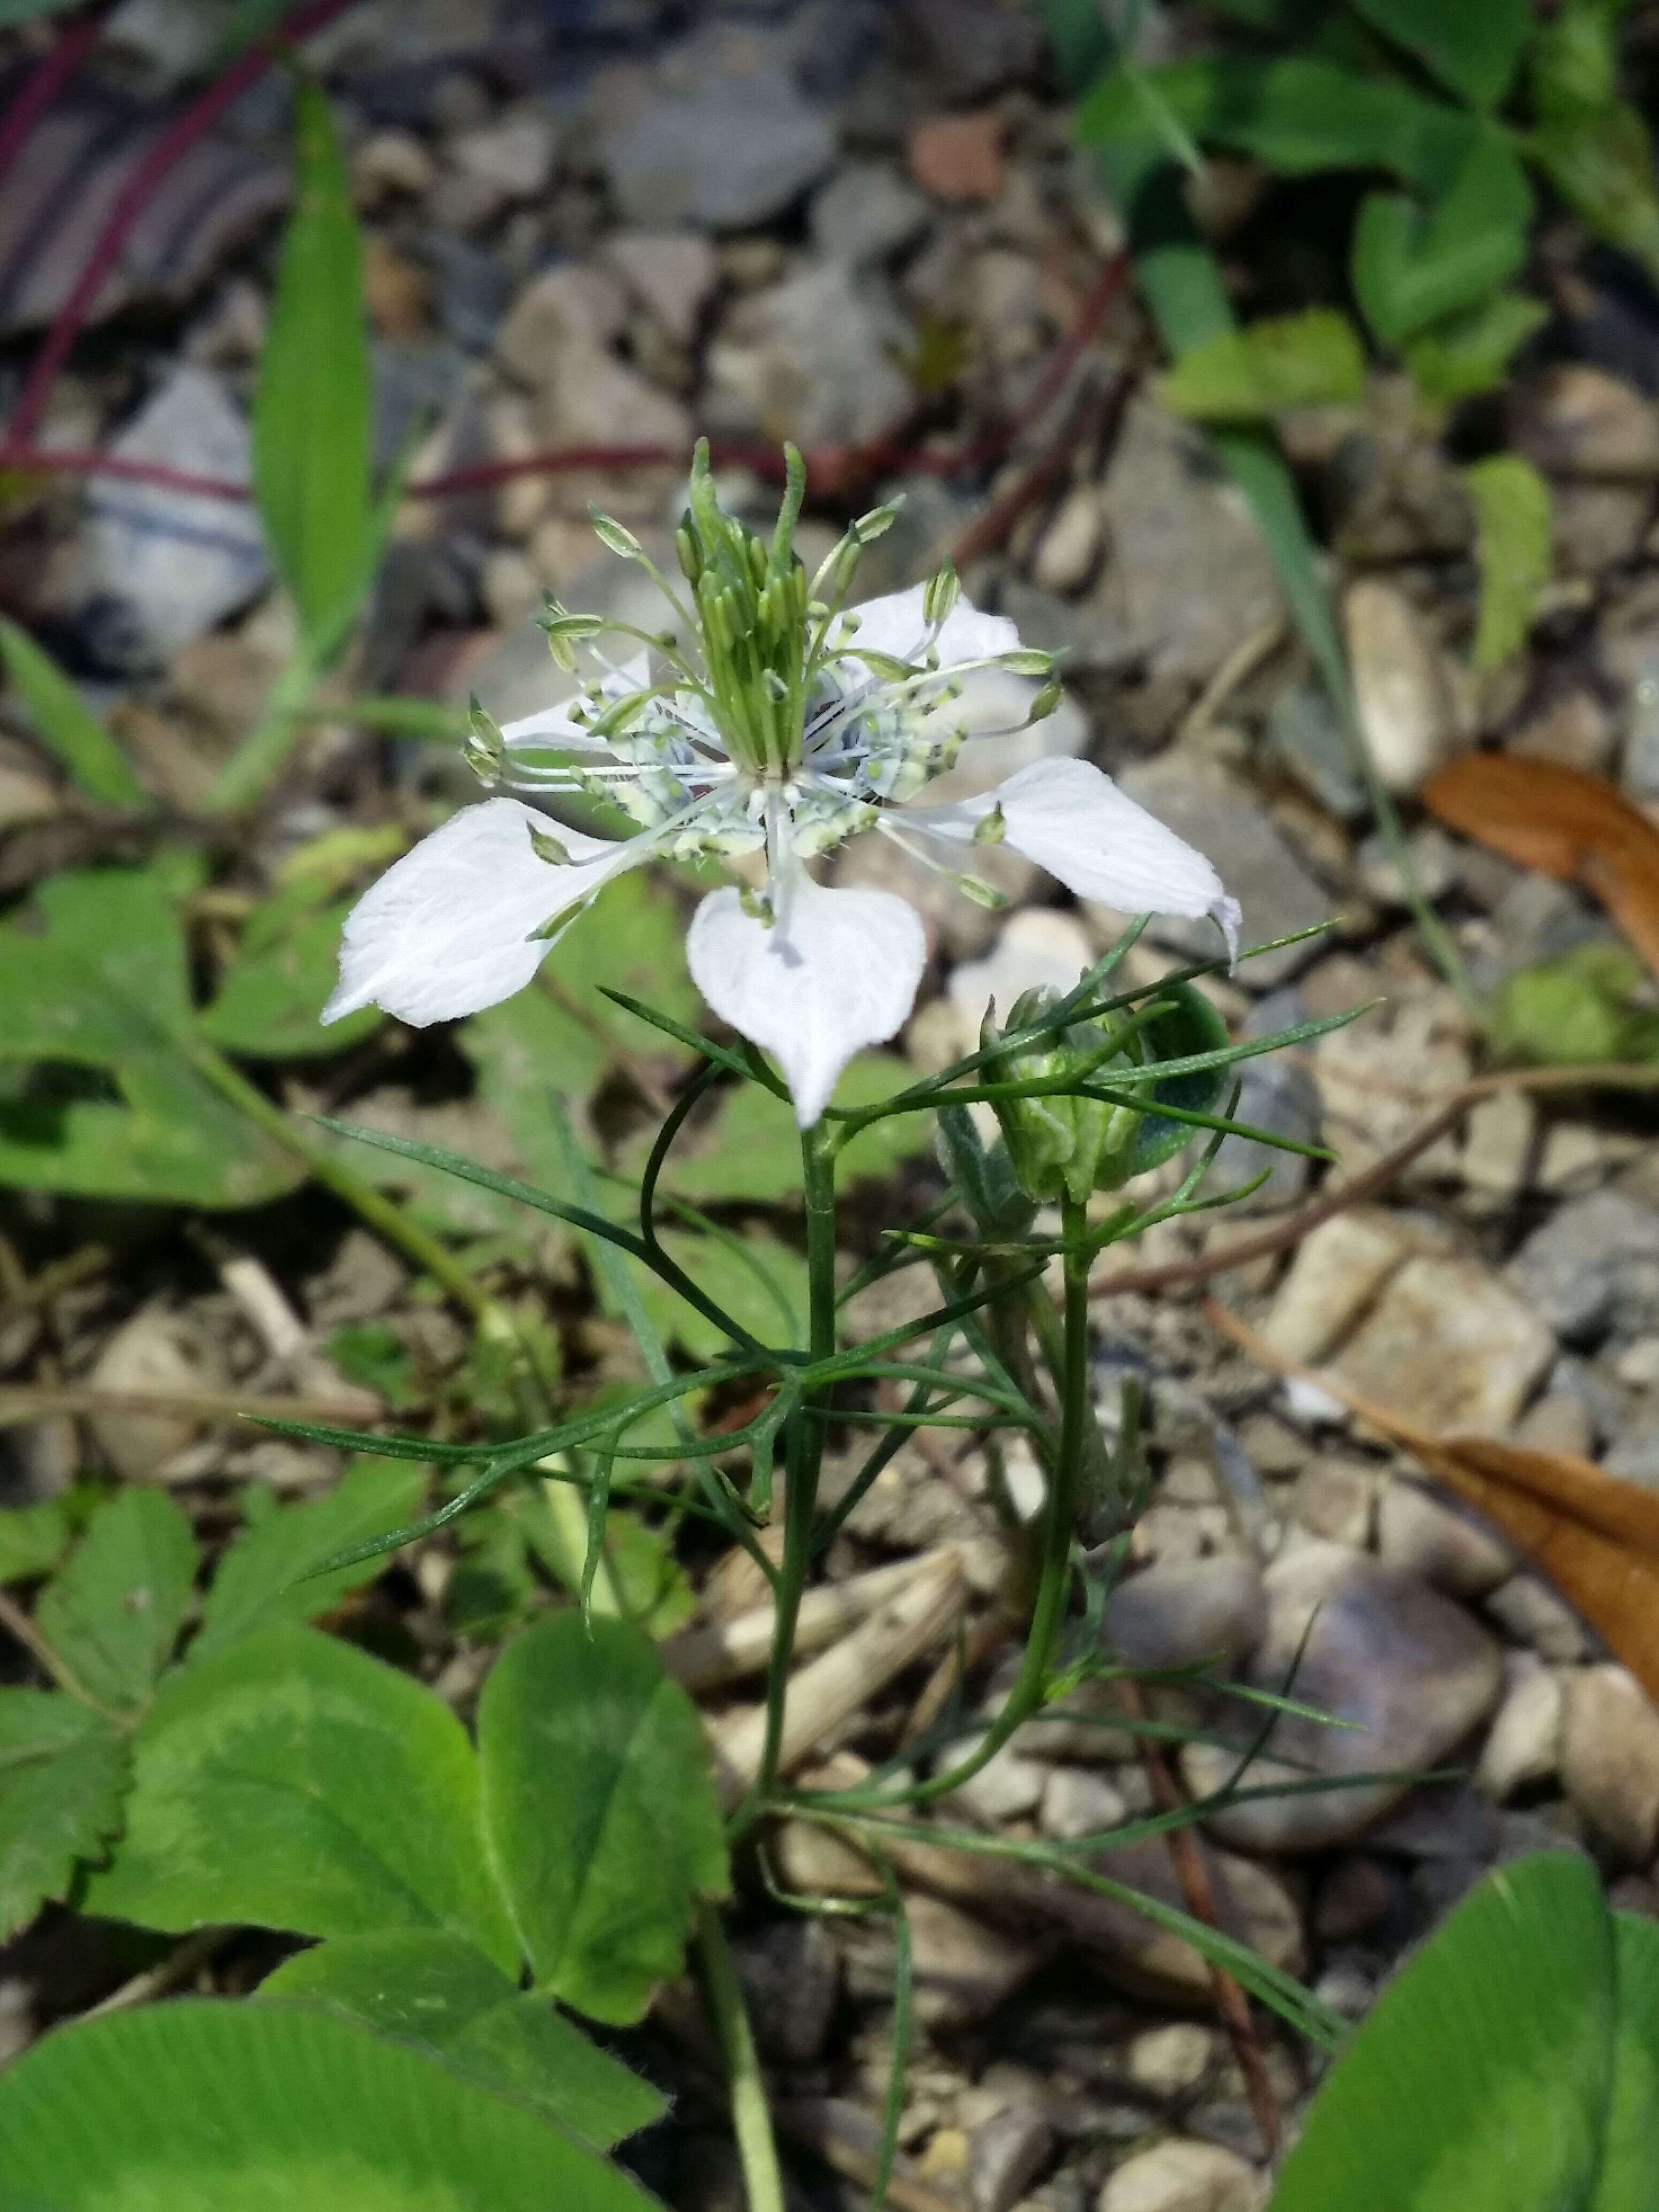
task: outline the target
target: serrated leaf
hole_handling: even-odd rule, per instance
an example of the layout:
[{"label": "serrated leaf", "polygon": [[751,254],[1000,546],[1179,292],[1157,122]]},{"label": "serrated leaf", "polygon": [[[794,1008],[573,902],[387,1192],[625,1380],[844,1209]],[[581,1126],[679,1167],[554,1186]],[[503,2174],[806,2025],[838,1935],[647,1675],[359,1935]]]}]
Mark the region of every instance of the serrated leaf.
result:
[{"label": "serrated leaf", "polygon": [[1477,670],[1485,672],[1500,666],[1524,645],[1541,593],[1551,574],[1551,507],[1548,486],[1534,465],[1516,455],[1500,453],[1466,468],[1462,474],[1475,512],[1477,564],[1480,578],[1480,606],[1473,660]]},{"label": "serrated leaf", "polygon": [[1617,2004],[1612,2081],[1605,2121],[1600,2166],[1595,2187],[1584,2212],[1653,2212],[1659,2201],[1659,2178],[1655,2175],[1654,2145],[1659,2139],[1659,1927],[1628,1911],[1613,1916]]},{"label": "serrated leaf", "polygon": [[1548,1066],[1659,1060],[1659,1010],[1652,1003],[1652,976],[1642,960],[1622,943],[1601,940],[1572,948],[1566,953],[1516,971],[1504,979],[1494,996],[1490,1016],[1492,1045],[1501,1056]]},{"label": "serrated leaf", "polygon": [[1407,342],[1402,350],[1404,362],[1418,390],[1428,399],[1450,407],[1501,382],[1514,355],[1549,319],[1549,309],[1540,301],[1522,293],[1504,292],[1461,314],[1453,316]]},{"label": "serrated leaf", "polygon": [[325,1056],[360,1041],[384,1018],[377,1007],[363,1007],[325,1028],[317,1017],[337,981],[341,931],[351,902],[310,908],[291,896],[282,901],[282,916],[273,927],[244,930],[241,944],[221,978],[216,997],[197,1018],[199,1031],[222,1050],[249,1058],[289,1060]]},{"label": "serrated leaf", "polygon": [[[294,1158],[230,1105],[191,1060],[189,965],[173,901],[188,883],[173,855],[163,854],[145,869],[96,869],[62,874],[40,885],[32,915],[0,930],[0,1071],[11,1079],[0,1100],[0,1182],[91,1196],[216,1206],[249,1206],[295,1188],[305,1173]],[[95,1096],[96,1086],[68,1079],[67,1069],[95,1070],[119,1097]],[[49,1063],[19,1079],[7,1062]]]},{"label": "serrated leaf", "polygon": [[188,1649],[187,1660],[194,1664],[252,1634],[283,1624],[302,1624],[326,1613],[343,1594],[376,1578],[385,1563],[372,1559],[319,1576],[313,1571],[319,1565],[383,1529],[395,1527],[410,1518],[427,1485],[423,1469],[405,1464],[366,1460],[350,1466],[328,1495],[268,1511],[238,1536],[220,1562],[204,1603],[202,1626]]},{"label": "serrated leaf", "polygon": [[575,2136],[398,2042],[308,2008],[185,1999],[74,2024],[44,2038],[0,2078],[0,2201],[21,2212],[653,2212],[653,2199]]},{"label": "serrated leaf", "polygon": [[574,1610],[551,1618],[510,1645],[488,1677],[478,1709],[478,1741],[491,1856],[538,1982],[577,2009],[602,2021],[625,2022],[641,2018],[658,1983],[680,1971],[696,1899],[723,1894],[729,1884],[724,1832],[701,1721],[685,1692],[667,1678],[646,1638],[622,1623],[599,1618],[586,1625]]},{"label": "serrated leaf", "polygon": [[0,656],[23,702],[36,734],[86,795],[100,805],[137,811],[148,809],[151,804],[112,732],[85,702],[67,676],[17,623],[0,617]]},{"label": "serrated leaf", "polygon": [[296,199],[284,242],[259,373],[253,416],[253,470],[257,501],[279,568],[310,639],[320,642],[345,619],[368,585],[374,546],[370,489],[370,380],[361,240],[348,174],[325,97],[315,85],[301,81],[296,90]]},{"label": "serrated leaf", "polygon": [[1547,1853],[1501,1868],[1470,1894],[1388,1987],[1328,2075],[1272,2198],[1272,2212],[1551,2212],[1586,2203],[1597,2170],[1613,2048],[1615,1990],[1612,1931],[1595,1868],[1586,1857]]},{"label": "serrated leaf", "polygon": [[131,1487],[97,1510],[64,1570],[41,1595],[35,1615],[40,1632],[90,1698],[114,1711],[128,1711],[143,1703],[171,1656],[192,1601],[198,1553],[189,1518],[170,1497],[156,1490]]},{"label": "serrated leaf", "polygon": [[429,1690],[352,1647],[301,1626],[269,1629],[174,1673],[162,1686],[135,1740],[135,1778],[124,1842],[107,1873],[94,1876],[84,1896],[86,1910],[179,1933],[205,1924],[247,1923],[320,1937],[434,1927],[463,1936],[505,1967],[518,1957],[503,1907],[483,1870],[477,1766],[459,1720]]},{"label": "serrated leaf", "polygon": [[1443,318],[1476,307],[1507,283],[1525,263],[1534,200],[1525,173],[1507,137],[1490,128],[1478,135],[1444,194],[1425,210],[1397,192],[1371,193],[1362,204],[1352,241],[1352,276],[1355,291],[1372,330],[1385,344],[1400,345]]},{"label": "serrated leaf", "polygon": [[0,1687],[0,1943],[32,1919],[42,1903],[67,1894],[78,1861],[97,1859],[119,1828],[128,1772],[125,1749],[109,1725],[83,1705],[57,1692]]},{"label": "serrated leaf", "polygon": [[1533,0],[1353,0],[1359,12],[1378,30],[1422,60],[1442,82],[1477,108],[1490,109],[1499,104],[1512,82],[1534,21]]},{"label": "serrated leaf", "polygon": [[54,1498],[28,1506],[0,1510],[0,1586],[51,1572],[61,1563],[71,1540],[73,1524],[64,1498]]},{"label": "serrated leaf", "polygon": [[1364,357],[1358,336],[1346,317],[1333,309],[1311,308],[1295,314],[1261,319],[1240,331],[1224,331],[1187,354],[1157,382],[1157,396],[1164,407],[1194,419],[1214,422],[1259,422],[1287,407],[1357,401],[1364,391]]},{"label": "serrated leaf", "polygon": [[318,2002],[366,2027],[443,2059],[482,2085],[533,2106],[603,2149],[656,2121],[667,2107],[661,2094],[591,2041],[549,1998],[526,1994],[478,1952],[452,1936],[408,1933],[338,1940],[298,1954],[261,1984],[259,1998]]}]

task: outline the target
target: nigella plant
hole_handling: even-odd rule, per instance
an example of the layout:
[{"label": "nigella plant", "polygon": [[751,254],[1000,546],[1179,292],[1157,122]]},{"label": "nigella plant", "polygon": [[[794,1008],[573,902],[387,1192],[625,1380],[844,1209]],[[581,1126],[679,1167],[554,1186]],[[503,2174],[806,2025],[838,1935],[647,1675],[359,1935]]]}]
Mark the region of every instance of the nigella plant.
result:
[{"label": "nigella plant", "polygon": [[[921,920],[902,898],[874,890],[825,888],[809,868],[855,836],[873,831],[952,876],[969,896],[997,898],[973,871],[975,848],[1006,842],[1079,895],[1125,910],[1214,917],[1236,951],[1239,913],[1209,862],[1125,795],[1097,768],[1073,758],[1037,761],[980,797],[950,805],[913,804],[965,742],[957,706],[965,678],[989,667],[1043,680],[1027,719],[1040,720],[1059,702],[1048,654],[1021,647],[1012,623],[972,608],[948,566],[921,586],[848,608],[861,550],[891,523],[891,506],[854,522],[810,582],[793,544],[805,483],[800,456],[787,449],[787,486],[775,531],[763,539],[720,507],[701,446],[676,546],[690,600],[657,572],[632,534],[610,518],[595,518],[603,542],[656,577],[675,622],[660,637],[551,605],[543,620],[555,659],[573,674],[582,650],[604,665],[569,702],[497,729],[476,709],[472,764],[502,795],[459,814],[387,872],[349,920],[331,1020],[373,1002],[416,1025],[474,1012],[523,988],[555,939],[617,873],[658,856],[750,864],[744,884],[711,892],[696,911],[686,945],[693,978],[716,1015],[779,1060],[803,1128],[818,1121],[850,1056],[894,1035],[909,1012],[927,957]],[[600,801],[636,825],[633,835],[608,840],[558,826],[514,793]],[[599,652],[607,632],[635,648],[619,663]]]},{"label": "nigella plant", "polygon": [[[1133,1394],[1103,1424],[1091,1383],[1089,1304],[1097,1256],[1157,1223],[1209,1206],[1205,1176],[1224,1135],[1311,1150],[1234,1119],[1233,1064],[1332,1024],[1233,1043],[1201,983],[1239,960],[1240,913],[1209,862],[1080,759],[1040,760],[968,800],[927,802],[927,790],[966,744],[963,683],[987,667],[1028,678],[1029,723],[1059,698],[1049,657],[1022,647],[1010,622],[969,605],[948,566],[916,590],[849,605],[860,551],[892,519],[884,507],[854,523],[810,580],[794,548],[805,483],[793,452],[776,528],[762,537],[722,508],[700,450],[677,544],[684,585],[671,586],[620,524],[595,518],[605,544],[652,570],[673,617],[660,635],[550,605],[544,621],[554,659],[577,683],[564,703],[501,729],[476,712],[470,757],[494,795],[462,811],[389,870],[349,917],[331,1017],[373,1001],[417,1025],[467,1014],[520,990],[611,878],[657,857],[723,865],[734,880],[705,892],[689,924],[689,966],[719,1026],[704,1036],[630,998],[619,1003],[700,1051],[702,1066],[670,1106],[645,1161],[632,1224],[601,1211],[597,1182],[551,1097],[571,1174],[558,1196],[401,1137],[347,1132],[553,1214],[577,1230],[603,1269],[623,1251],[715,1327],[725,1349],[701,1364],[677,1364],[629,1297],[650,1386],[572,1406],[533,1376],[524,1434],[468,1442],[300,1431],[342,1445],[447,1467],[453,1488],[440,1511],[324,1563],[337,1568],[433,1533],[504,1484],[554,1481],[586,1493],[587,1558],[579,1596],[599,1645],[577,1665],[571,1644],[522,1711],[577,1763],[556,1789],[581,1791],[584,1760],[619,1759],[607,1668],[624,1664],[636,1699],[660,1679],[644,1638],[626,1644],[623,1584],[606,1582],[607,1502],[644,1461],[765,1578],[771,1618],[764,1702],[751,1728],[723,1735],[719,1804],[688,1705],[670,1790],[635,1776],[641,1848],[604,1858],[616,1912],[592,1942],[562,1919],[544,1986],[611,2021],[637,2017],[696,1921],[708,1986],[732,2070],[734,2118],[755,2212],[778,2212],[783,2198],[757,2053],[707,1875],[694,1911],[684,1824],[696,1814],[702,1865],[765,1868],[777,1816],[823,1823],[870,1856],[885,1908],[903,1920],[897,1854],[917,1840],[1012,1856],[1121,1899],[1097,1853],[1170,1825],[1170,1816],[1065,1843],[986,1836],[960,1810],[960,1788],[1046,1705],[1121,1675],[1102,1638],[1103,1607],[1147,1486]],[[860,1740],[869,1765],[806,1789],[791,1773],[926,1647],[915,1627],[873,1626],[857,1662],[807,1676],[795,1669],[803,1599],[829,1547],[915,1430],[963,1431],[983,1448],[1008,1528],[1001,1619],[1024,1620],[1023,1652],[1006,1693],[980,1708],[974,1749],[952,1755],[963,1703],[986,1694],[966,1670],[887,1742],[873,1717]],[[874,1103],[836,1104],[836,1083],[851,1057],[904,1023],[927,960],[921,920],[900,896],[819,880],[837,848],[863,834],[885,836],[994,901],[975,870],[983,848],[1006,843],[1081,896],[1140,916],[1069,992],[1029,994],[988,1021],[977,1050]],[[710,1090],[756,1084],[799,1128],[808,1309],[804,1331],[766,1341],[676,1262],[659,1231],[659,1188],[672,1146]],[[850,1139],[891,1116],[929,1116],[939,1179],[921,1217],[890,1226],[850,1268],[836,1200],[836,1163]],[[1285,1975],[1201,1923],[1146,1905],[1305,2032],[1329,2039],[1329,2016]],[[908,1267],[933,1277],[919,1316],[859,1344],[843,1342],[851,1294]],[[1151,911],[1213,921],[1214,951],[1171,974],[1131,955]],[[1017,1512],[994,1471],[1010,1438],[1023,1439],[1042,1496]],[[822,1462],[868,1428],[874,1440],[827,1500]],[[549,1875],[548,1809],[522,1830],[541,1883]],[[598,836],[564,818],[580,805],[622,817],[622,835]],[[948,1645],[960,1589],[929,1630]],[[511,1813],[520,1777],[485,1782]],[[596,1805],[614,1802],[616,1777],[593,1778]],[[895,2097],[878,2173],[893,2154]],[[1192,1818],[1237,1793],[1238,1776]]]}]

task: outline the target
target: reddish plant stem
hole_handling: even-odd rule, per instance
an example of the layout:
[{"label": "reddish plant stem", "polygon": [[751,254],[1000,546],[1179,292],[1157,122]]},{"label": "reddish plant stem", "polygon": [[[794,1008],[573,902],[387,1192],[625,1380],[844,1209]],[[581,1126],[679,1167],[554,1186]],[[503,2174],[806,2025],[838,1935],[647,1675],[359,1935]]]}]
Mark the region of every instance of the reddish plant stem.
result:
[{"label": "reddish plant stem", "polygon": [[95,45],[112,0],[98,0],[98,3],[79,13],[63,27],[50,50],[42,57],[0,121],[0,181],[9,172],[38,123],[67,80],[89,54]]},{"label": "reddish plant stem", "polygon": [[64,301],[31,368],[8,428],[0,464],[16,465],[15,457],[33,447],[53,386],[102,287],[116,266],[127,238],[159,185],[174,164],[268,69],[282,47],[309,37],[352,3],[352,0],[308,0],[278,24],[270,39],[245,52],[175,117],[125,181],[70,294]]}]

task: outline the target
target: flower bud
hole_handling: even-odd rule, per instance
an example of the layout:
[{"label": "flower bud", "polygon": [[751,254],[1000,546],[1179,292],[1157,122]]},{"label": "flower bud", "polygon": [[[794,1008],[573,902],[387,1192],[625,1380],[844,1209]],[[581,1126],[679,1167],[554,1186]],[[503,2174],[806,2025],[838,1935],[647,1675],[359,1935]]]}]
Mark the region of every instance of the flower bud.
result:
[{"label": "flower bud", "polygon": [[[1066,1197],[1081,1204],[1093,1190],[1115,1188],[1129,1171],[1134,1133],[1142,1116],[1137,1111],[1058,1089],[1050,1094],[992,1101],[1017,1181],[1030,1199],[1052,1203]],[[984,1070],[987,1082],[1020,1084],[1071,1079],[1078,1085],[1109,1079],[1109,1032],[1100,1022],[1073,1022],[1026,1043],[998,1052]],[[981,1032],[981,1045],[988,1048],[1041,1023],[1060,1002],[1060,994],[1047,988],[1025,992],[1014,1004],[1006,1030],[998,1031],[988,1012]]]}]

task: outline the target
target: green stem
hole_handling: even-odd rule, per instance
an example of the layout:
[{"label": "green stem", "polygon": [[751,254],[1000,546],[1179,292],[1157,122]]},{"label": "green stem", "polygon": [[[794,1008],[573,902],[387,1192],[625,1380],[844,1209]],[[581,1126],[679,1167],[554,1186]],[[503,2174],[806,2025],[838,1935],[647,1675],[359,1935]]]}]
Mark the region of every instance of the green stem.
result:
[{"label": "green stem", "polygon": [[707,1992],[720,2039],[728,2076],[733,2128],[744,2173],[749,2212],[785,2212],[782,2178],[758,2055],[730,1947],[715,1907],[704,1900],[698,1907],[698,1941]]},{"label": "green stem", "polygon": [[[783,1551],[775,1589],[775,1623],[769,1664],[763,1741],[754,1785],[732,1820],[734,1834],[750,1826],[775,1783],[781,1747],[788,1675],[800,1602],[812,1559],[817,1487],[827,1423],[822,1417],[829,1393],[806,1392],[788,1424],[786,1437]],[[836,1308],[834,1166],[836,1146],[833,1130],[822,1120],[802,1135],[809,1291],[809,1358],[815,1362],[832,1358],[836,1347]]]},{"label": "green stem", "polygon": [[[952,1769],[907,1789],[902,1802],[912,1807],[949,1795],[983,1769],[1043,1700],[1054,1650],[1064,1622],[1070,1595],[1072,1549],[1092,1427],[1088,1352],[1090,1249],[1085,1205],[1068,1198],[1062,1200],[1065,1293],[1054,1379],[1060,1397],[1060,1428],[1050,1471],[1048,1505],[1037,1551],[1037,1583],[1026,1641],[1016,1679],[1000,1711],[973,1754]],[[852,1792],[836,1794],[836,1802],[862,1802],[871,1793]]]}]

